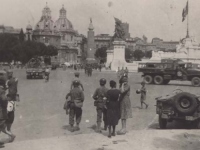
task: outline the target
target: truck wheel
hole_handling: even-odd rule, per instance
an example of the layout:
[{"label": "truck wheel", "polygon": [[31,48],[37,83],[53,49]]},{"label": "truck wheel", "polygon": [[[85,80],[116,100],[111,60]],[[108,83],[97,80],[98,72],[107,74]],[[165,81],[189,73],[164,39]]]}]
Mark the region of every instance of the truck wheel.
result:
[{"label": "truck wheel", "polygon": [[196,109],[198,105],[196,98],[191,94],[186,92],[181,92],[183,93],[180,93],[176,95],[174,103],[175,107],[179,113],[186,115],[189,115],[193,113]]},{"label": "truck wheel", "polygon": [[154,83],[158,85],[164,84],[163,83],[163,77],[159,75],[156,75],[154,78]]},{"label": "truck wheel", "polygon": [[166,129],[167,123],[167,119],[163,119],[160,114],[159,117],[159,123],[160,129]]},{"label": "truck wheel", "polygon": [[145,83],[150,84],[153,82],[153,79],[151,75],[145,75],[144,78]]},{"label": "truck wheel", "polygon": [[198,77],[193,77],[191,81],[192,85],[196,87],[200,86],[200,78]]},{"label": "truck wheel", "polygon": [[171,81],[169,80],[165,80],[164,79],[163,84],[167,84]]}]

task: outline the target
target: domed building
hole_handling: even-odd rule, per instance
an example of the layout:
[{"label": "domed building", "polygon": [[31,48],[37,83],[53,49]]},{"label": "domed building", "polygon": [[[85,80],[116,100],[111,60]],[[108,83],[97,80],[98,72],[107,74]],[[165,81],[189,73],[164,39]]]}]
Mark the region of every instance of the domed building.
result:
[{"label": "domed building", "polygon": [[72,24],[67,18],[67,12],[63,5],[62,8],[60,10],[60,14],[58,19],[54,24],[54,31],[59,33],[61,37],[61,42],[60,40],[62,55],[63,58],[60,60],[63,62],[68,61],[66,62],[73,63],[71,64],[77,63],[77,54],[79,54],[79,48],[78,50],[76,39],[77,33],[74,29]]},{"label": "domed building", "polygon": [[51,12],[50,8],[46,5],[43,10],[41,18],[35,26],[35,29],[33,30],[31,25],[29,24],[26,29],[26,39],[28,40],[32,40],[44,43],[46,45],[52,45],[56,47],[59,50],[57,58],[60,63],[68,62],[73,64],[79,62],[80,62],[81,51],[80,44],[83,42],[80,42],[80,35],[78,35],[77,31],[75,31],[72,24],[67,18],[67,12],[63,5],[61,9],[60,10],[60,14],[58,19],[54,22],[51,17]]}]

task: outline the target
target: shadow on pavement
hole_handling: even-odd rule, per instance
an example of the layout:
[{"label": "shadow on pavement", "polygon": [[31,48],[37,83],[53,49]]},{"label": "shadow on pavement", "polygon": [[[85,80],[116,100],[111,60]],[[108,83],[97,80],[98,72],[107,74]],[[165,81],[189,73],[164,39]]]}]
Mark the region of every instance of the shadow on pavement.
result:
[{"label": "shadow on pavement", "polygon": [[95,131],[97,127],[97,125],[95,124],[89,127],[87,127]]},{"label": "shadow on pavement", "polygon": [[200,136],[199,135],[189,134],[186,132],[187,133],[183,133],[178,135],[173,136],[173,139],[163,138],[156,138],[153,140],[153,144],[156,148],[165,149],[175,149],[179,150],[177,149],[186,150],[195,150],[199,149],[200,145],[199,138],[200,140]]},{"label": "shadow on pavement", "polygon": [[[177,129],[175,130],[180,129],[195,129],[195,128],[194,124],[190,123],[191,122],[177,121],[171,121],[173,122],[168,122],[166,129],[166,130],[169,129]],[[151,124],[148,128],[149,129],[160,129],[159,124],[160,123],[155,123]]]}]

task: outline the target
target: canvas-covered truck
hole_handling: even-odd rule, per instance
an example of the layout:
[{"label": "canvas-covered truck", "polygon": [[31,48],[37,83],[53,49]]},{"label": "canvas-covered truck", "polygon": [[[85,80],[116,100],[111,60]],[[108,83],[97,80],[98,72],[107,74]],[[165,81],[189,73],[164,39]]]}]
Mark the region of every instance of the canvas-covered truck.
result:
[{"label": "canvas-covered truck", "polygon": [[39,79],[43,79],[44,75],[45,67],[45,65],[40,58],[32,58],[32,60],[31,58],[27,64],[26,69],[26,75],[27,79],[37,78]]},{"label": "canvas-covered truck", "polygon": [[144,81],[148,84],[155,84],[159,85],[163,84],[167,84],[172,80],[187,81],[191,81],[192,85],[197,87],[200,86],[200,65],[187,62],[184,62],[180,60],[165,59],[167,60],[163,60],[160,62],[149,62],[139,63],[138,66],[138,72],[140,72],[142,73],[142,77],[144,77]]}]

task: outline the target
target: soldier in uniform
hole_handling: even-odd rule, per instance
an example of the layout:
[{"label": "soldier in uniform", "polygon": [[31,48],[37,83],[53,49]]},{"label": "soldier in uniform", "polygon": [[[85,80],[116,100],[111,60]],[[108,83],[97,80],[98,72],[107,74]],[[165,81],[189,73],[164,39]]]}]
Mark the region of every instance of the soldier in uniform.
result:
[{"label": "soldier in uniform", "polygon": [[[7,73],[8,78],[7,85],[8,91],[7,98],[8,96],[8,101],[11,101],[15,103],[17,99],[16,100],[18,90],[17,89],[18,83],[18,79],[14,77],[13,76],[13,72],[12,70],[8,70]],[[8,118],[6,122],[7,128],[7,130],[11,132],[11,127],[14,121],[14,117],[15,105],[14,106],[13,111],[8,112]]]},{"label": "soldier in uniform", "polygon": [[[9,137],[9,142],[13,142],[16,136],[6,128],[6,120],[8,119],[7,110],[7,106],[8,100],[5,93],[6,93],[6,79],[0,78],[0,132],[2,132],[8,135]],[[0,148],[4,146],[2,145],[5,143],[1,142],[0,143]],[[5,73],[6,75],[6,72]]]},{"label": "soldier in uniform", "polygon": [[93,98],[95,101],[94,105],[96,106],[97,116],[97,128],[96,132],[100,133],[101,131],[102,113],[103,114],[104,128],[104,130],[107,130],[107,118],[106,120],[107,116],[107,110],[105,106],[106,106],[106,101],[107,93],[108,89],[105,87],[106,81],[107,80],[103,78],[99,81],[100,83],[100,87],[96,89],[94,93]]},{"label": "soldier in uniform", "polygon": [[[70,131],[72,132],[80,130],[79,123],[80,125],[82,114],[82,108],[81,108],[83,104],[84,98],[84,94],[83,92],[79,87],[80,84],[78,80],[75,80],[73,83],[74,88],[72,89],[71,90],[69,94],[67,95],[66,99],[67,99],[69,95],[71,98],[69,107],[70,107],[69,113],[69,117]],[[76,127],[74,127],[74,118],[76,118]]]},{"label": "soldier in uniform", "polygon": [[81,88],[83,92],[84,90],[83,86],[79,78],[80,74],[79,72],[76,72],[74,73],[75,77],[73,81],[72,81],[70,89],[72,90],[74,87],[73,83],[75,80],[79,82],[79,85]]}]

